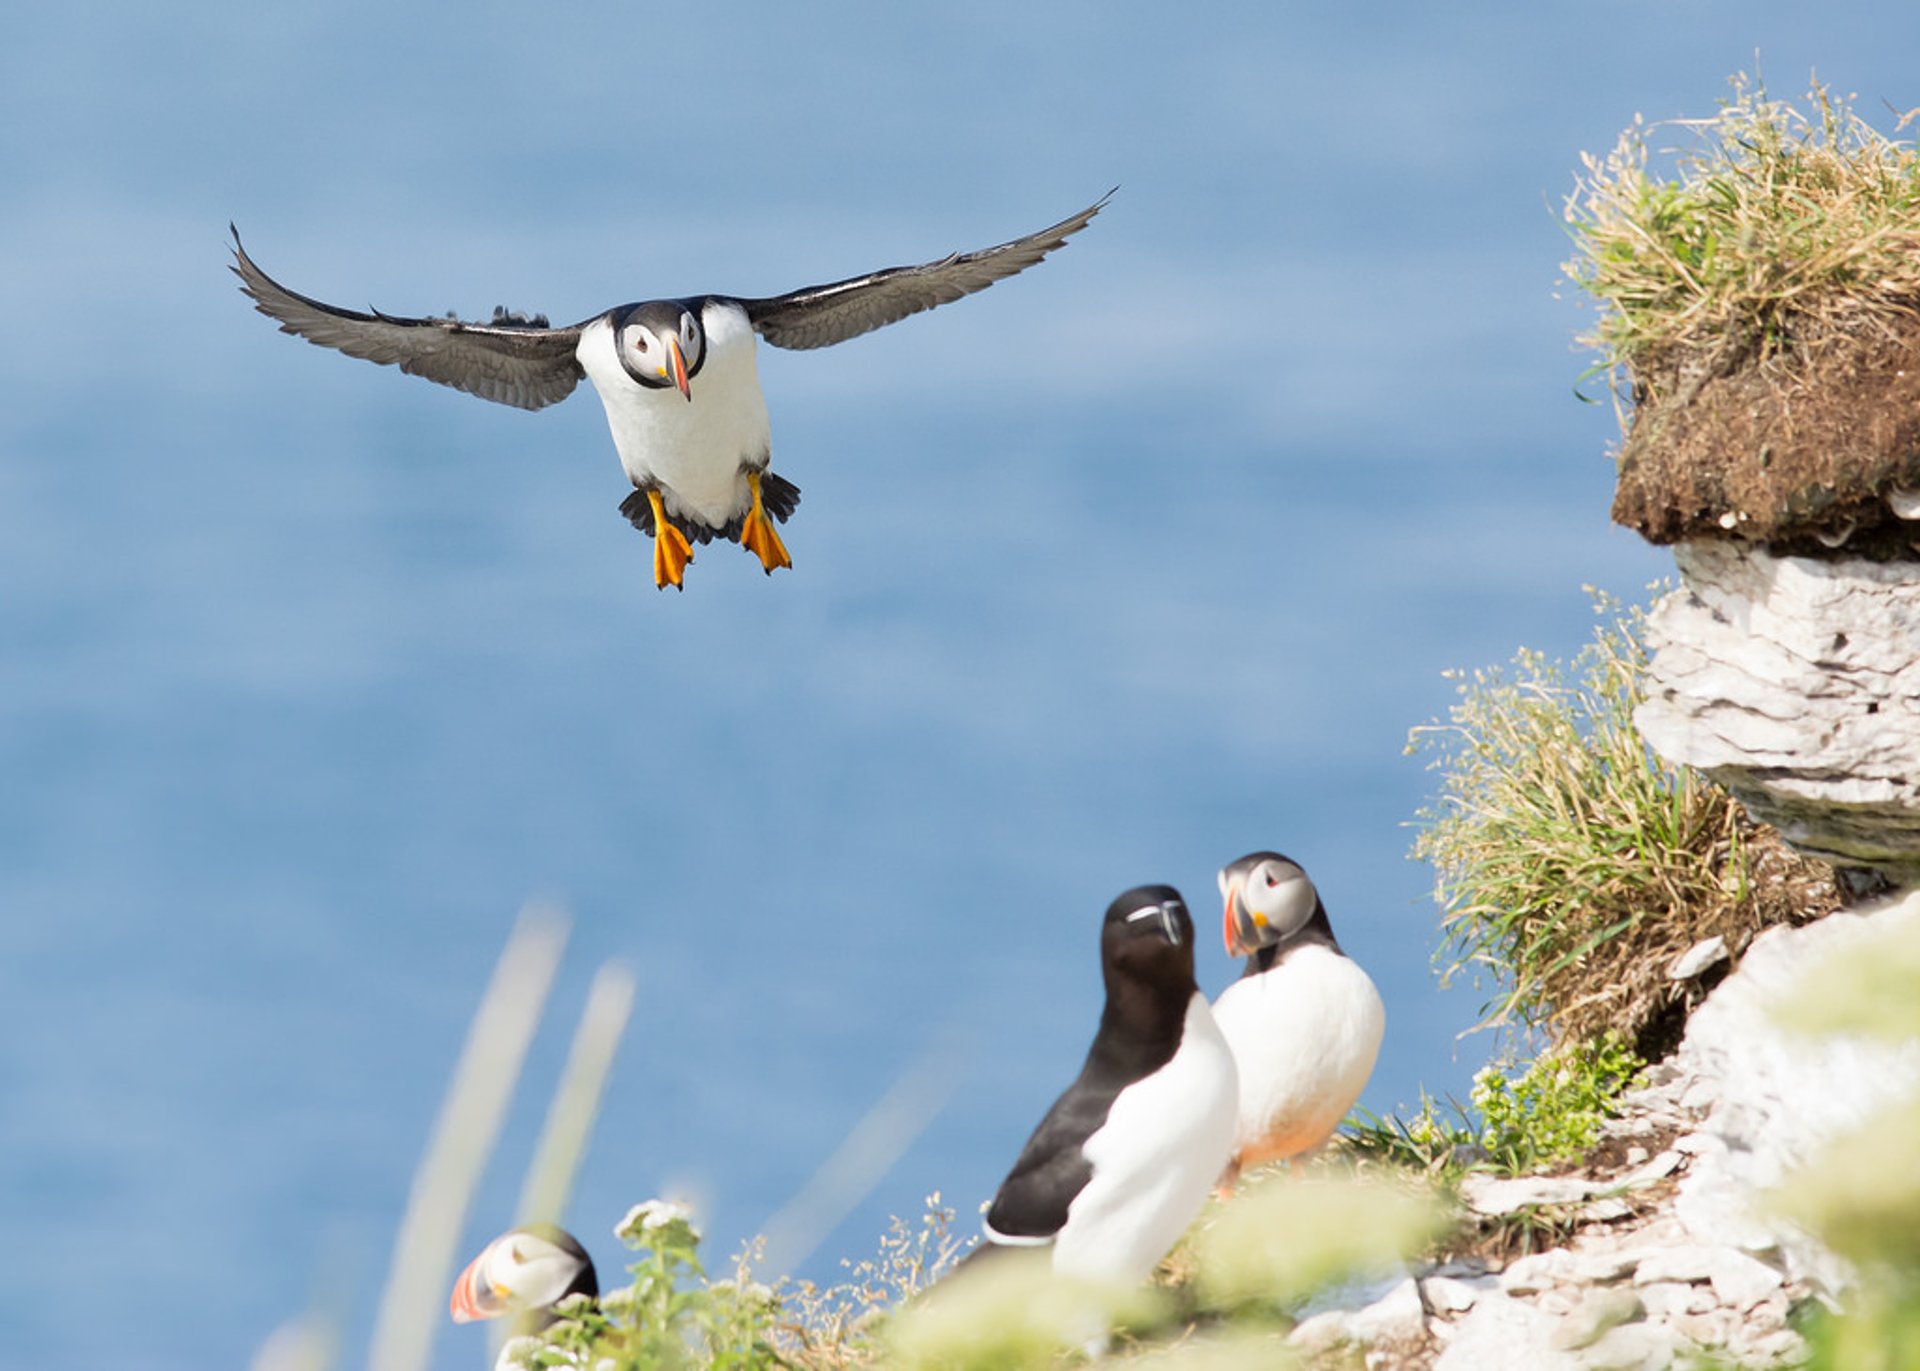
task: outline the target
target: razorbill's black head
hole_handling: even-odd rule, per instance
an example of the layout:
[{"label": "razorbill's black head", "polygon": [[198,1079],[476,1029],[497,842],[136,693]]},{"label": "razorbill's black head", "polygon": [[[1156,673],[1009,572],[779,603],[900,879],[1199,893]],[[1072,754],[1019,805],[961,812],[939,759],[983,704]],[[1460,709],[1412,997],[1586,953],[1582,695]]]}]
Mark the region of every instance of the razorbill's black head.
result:
[{"label": "razorbill's black head", "polygon": [[455,1281],[450,1301],[452,1319],[461,1323],[523,1313],[540,1313],[575,1293],[597,1298],[599,1293],[594,1265],[581,1244],[563,1228],[539,1222],[512,1230],[489,1242]]},{"label": "razorbill's black head", "polygon": [[1108,908],[1099,940],[1106,996],[1099,1026],[1079,1075],[1056,1101],[1025,1145],[986,1216],[988,1246],[1051,1246],[1054,1271],[1078,1278],[1126,1285],[1141,1282],[1194,1218],[1231,1150],[1237,1095],[1234,1062],[1193,979],[1193,922],[1177,891],[1168,886],[1142,886],[1124,893]]},{"label": "razorbill's black head", "polygon": [[1240,1099],[1233,1162],[1225,1175],[1228,1185],[1242,1168],[1310,1153],[1329,1139],[1361,1093],[1375,1063],[1384,1030],[1384,1008],[1371,978],[1341,950],[1316,887],[1299,864],[1276,852],[1261,851],[1244,856],[1221,870],[1218,883],[1224,901],[1223,932],[1229,955],[1247,957],[1245,973],[1217,998],[1213,1012],[1238,1065]]},{"label": "razorbill's black head", "polygon": [[770,472],[770,428],[756,365],[756,338],[786,349],[810,349],[837,343],[978,291],[1036,264],[1089,222],[1107,202],[1103,200],[1047,229],[989,248],[761,298],[710,294],[616,306],[569,327],[552,328],[545,317],[496,311],[490,322],[363,312],[332,306],[281,285],[254,264],[234,231],[234,270],[255,306],[289,334],[501,403],[535,410],[563,399],[586,377],[599,393],[625,473],[634,487],[620,511],[653,540],[656,585],[681,587],[694,540],[733,539],[755,554],[767,572],[792,564],[774,523],[788,519],[800,500],[797,486]]}]

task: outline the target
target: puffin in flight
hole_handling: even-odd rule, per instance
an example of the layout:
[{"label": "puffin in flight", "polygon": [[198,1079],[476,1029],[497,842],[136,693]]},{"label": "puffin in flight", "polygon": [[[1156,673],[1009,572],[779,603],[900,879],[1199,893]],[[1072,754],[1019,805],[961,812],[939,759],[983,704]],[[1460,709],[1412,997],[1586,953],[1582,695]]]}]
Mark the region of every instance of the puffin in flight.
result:
[{"label": "puffin in flight", "polygon": [[1301,866],[1279,853],[1260,850],[1223,867],[1218,878],[1224,905],[1224,938],[1229,956],[1247,957],[1244,974],[1217,997],[1212,1011],[1238,1065],[1239,1107],[1232,1161],[1222,1179],[1228,1188],[1243,1169],[1312,1152],[1330,1138],[1361,1093],[1372,1071],[1384,1033],[1384,1007],[1373,981],[1340,948],[1317,890]]},{"label": "puffin in flight", "polygon": [[635,489],[619,508],[637,528],[653,537],[655,584],[680,588],[694,541],[733,539],[755,554],[768,574],[792,563],[773,521],[786,521],[799,502],[799,488],[769,470],[771,433],[756,365],[756,336],[781,348],[810,349],[834,344],[981,290],[1037,263],[1091,221],[1109,195],[1048,229],[989,248],[914,266],[893,267],[764,299],[708,294],[619,305],[566,328],[499,308],[485,323],[447,316],[416,318],[338,308],[282,286],[252,262],[233,227],[234,270],[257,310],[278,322],[281,331],[501,403],[536,410],[565,398],[585,376],[600,395],[623,468]]},{"label": "puffin in flight", "polygon": [[1101,959],[1106,995],[1099,1026],[1080,1074],[1052,1106],[1023,1148],[986,1214],[984,1243],[974,1254],[1007,1247],[1051,1247],[1051,1269],[1062,1276],[1117,1285],[1143,1282],[1194,1219],[1231,1156],[1239,1091],[1233,1057],[1194,978],[1193,922],[1177,890],[1161,884],[1130,889],[1109,906],[1101,929]]},{"label": "puffin in flight", "polygon": [[[521,1314],[531,1316],[523,1333],[535,1333],[554,1321],[552,1306],[577,1293],[597,1300],[599,1293],[595,1268],[583,1246],[569,1232],[552,1224],[536,1223],[511,1230],[488,1243],[455,1281],[450,1301],[452,1320],[463,1323]],[[496,1365],[499,1369],[516,1365],[510,1343],[502,1349]]]}]

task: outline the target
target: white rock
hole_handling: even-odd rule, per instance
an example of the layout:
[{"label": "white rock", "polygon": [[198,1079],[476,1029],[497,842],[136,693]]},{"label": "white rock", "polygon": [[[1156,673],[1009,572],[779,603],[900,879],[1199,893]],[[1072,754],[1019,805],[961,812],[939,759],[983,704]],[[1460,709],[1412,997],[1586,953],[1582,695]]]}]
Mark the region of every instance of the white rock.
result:
[{"label": "white rock", "polygon": [[1570,1252],[1571,1262],[1570,1278],[1584,1284],[1602,1284],[1622,1280],[1633,1273],[1647,1254],[1647,1249],[1636,1246],[1610,1249],[1581,1249]]},{"label": "white rock", "polygon": [[1472,1173],[1462,1183],[1459,1191],[1469,1207],[1479,1214],[1494,1216],[1509,1214],[1529,1206],[1574,1204],[1588,1199],[1608,1187],[1576,1177],[1530,1177],[1496,1178]]},{"label": "white rock", "polygon": [[1789,1174],[1818,1155],[1833,1138],[1862,1126],[1879,1112],[1920,1092],[1920,1043],[1885,1044],[1854,1037],[1810,1038],[1779,1028],[1774,1008],[1820,960],[1892,924],[1920,918],[1920,892],[1868,909],[1837,913],[1799,929],[1771,928],[1751,944],[1737,970],[1694,1012],[1675,1060],[1682,1068],[1718,1083],[1719,1096],[1700,1130],[1703,1139],[1680,1138],[1674,1145],[1694,1157],[1678,1188],[1674,1211],[1697,1243],[1763,1253],[1778,1249],[1787,1275],[1808,1280],[1816,1295],[1829,1296],[1851,1284],[1850,1268],[1806,1235],[1777,1216],[1760,1198]]},{"label": "white rock", "polygon": [[1631,1188],[1640,1188],[1654,1183],[1668,1176],[1678,1169],[1683,1159],[1681,1153],[1674,1148],[1660,1153],[1620,1179],[1616,1184]]},{"label": "white rock", "polygon": [[1471,1309],[1484,1291],[1498,1289],[1497,1277],[1485,1276],[1466,1279],[1441,1275],[1430,1275],[1420,1281],[1420,1291],[1427,1308],[1437,1314],[1459,1314]]},{"label": "white rock", "polygon": [[1794,845],[1849,866],[1874,868],[1905,885],[1920,880],[1920,573],[1915,563],[1776,557],[1753,545],[1716,540],[1674,546],[1684,588],[1663,598],[1649,617],[1647,697],[1634,716],[1642,735],[1664,757],[1705,771],[1733,791],[1757,818],[1776,825]]},{"label": "white rock", "polygon": [[1892,512],[1899,518],[1906,521],[1920,520],[1920,489],[1892,486],[1886,492],[1887,503]]},{"label": "white rock", "polygon": [[1650,1318],[1670,1320],[1677,1314],[1702,1312],[1719,1307],[1719,1302],[1710,1285],[1663,1281],[1640,1285],[1636,1287]]},{"label": "white rock", "polygon": [[1641,1317],[1645,1311],[1640,1299],[1632,1290],[1623,1288],[1600,1288],[1586,1292],[1572,1311],[1561,1319],[1550,1338],[1552,1345],[1565,1350],[1576,1350],[1589,1347],[1601,1339],[1610,1329]]},{"label": "white rock", "polygon": [[1667,1325],[1697,1347],[1704,1349],[1726,1349],[1733,1341],[1740,1317],[1732,1311],[1720,1308],[1711,1308],[1706,1310],[1677,1312],[1664,1321]]},{"label": "white rock", "polygon": [[1632,1216],[1633,1210],[1625,1201],[1614,1197],[1601,1197],[1579,1206],[1575,1213],[1576,1220],[1583,1224],[1604,1224],[1617,1222]]},{"label": "white rock", "polygon": [[1589,1371],[1662,1371],[1673,1364],[1676,1348],[1674,1335],[1663,1327],[1642,1323],[1623,1324],[1612,1329],[1579,1355],[1578,1364]]},{"label": "white rock", "polygon": [[1558,1284],[1564,1284],[1578,1279],[1575,1260],[1565,1249],[1554,1249],[1519,1259],[1506,1268],[1499,1278],[1500,1289],[1509,1294],[1537,1293]]},{"label": "white rock", "polygon": [[1729,955],[1724,937],[1719,934],[1697,942],[1677,957],[1669,966],[1666,973],[1669,980],[1680,982],[1692,979],[1710,968],[1727,959]]},{"label": "white rock", "polygon": [[1408,1276],[1381,1298],[1350,1316],[1349,1327],[1356,1340],[1370,1345],[1420,1339],[1425,1333],[1425,1310],[1415,1278]]},{"label": "white rock", "polygon": [[1573,1356],[1551,1346],[1550,1339],[1557,1321],[1523,1301],[1492,1291],[1483,1293],[1473,1310],[1454,1327],[1454,1335],[1434,1364],[1433,1371],[1574,1371],[1581,1363]]},{"label": "white rock", "polygon": [[1779,1270],[1742,1252],[1723,1248],[1709,1276],[1715,1294],[1727,1305],[1736,1310],[1745,1311],[1760,1303],[1784,1283],[1784,1277]]},{"label": "white rock", "polygon": [[1353,1340],[1349,1326],[1350,1310],[1327,1310],[1302,1320],[1287,1334],[1286,1343],[1309,1358],[1321,1356]]},{"label": "white rock", "polygon": [[1808,1357],[1808,1348],[1804,1339],[1797,1333],[1789,1329],[1781,1329],[1739,1345],[1743,1360],[1752,1365],[1796,1365],[1804,1363]]}]

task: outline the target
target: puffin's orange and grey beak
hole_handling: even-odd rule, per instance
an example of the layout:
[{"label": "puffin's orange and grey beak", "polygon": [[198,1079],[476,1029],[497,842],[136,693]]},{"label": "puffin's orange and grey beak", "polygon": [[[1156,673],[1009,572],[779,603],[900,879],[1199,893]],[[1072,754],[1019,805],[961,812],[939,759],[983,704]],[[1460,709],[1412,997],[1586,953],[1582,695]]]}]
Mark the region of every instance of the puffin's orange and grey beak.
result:
[{"label": "puffin's orange and grey beak", "polygon": [[1259,931],[1266,923],[1265,917],[1247,909],[1243,899],[1244,877],[1236,876],[1227,880],[1225,886],[1223,920],[1223,940],[1229,956],[1236,957],[1249,955],[1260,947]]},{"label": "puffin's orange and grey beak", "polygon": [[671,368],[671,376],[675,385],[687,400],[691,400],[690,386],[683,353],[678,338],[669,333],[666,342]]},{"label": "puffin's orange and grey beak", "polygon": [[492,1251],[490,1246],[471,1262],[457,1278],[450,1299],[450,1313],[455,1322],[464,1323],[495,1318],[509,1312],[510,1292],[494,1288],[484,1274],[483,1267]]}]

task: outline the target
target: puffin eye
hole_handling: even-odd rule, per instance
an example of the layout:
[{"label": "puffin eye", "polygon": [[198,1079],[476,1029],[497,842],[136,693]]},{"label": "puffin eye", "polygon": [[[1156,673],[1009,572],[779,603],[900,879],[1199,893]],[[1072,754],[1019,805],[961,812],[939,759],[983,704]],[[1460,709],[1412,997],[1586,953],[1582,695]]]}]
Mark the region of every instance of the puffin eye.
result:
[{"label": "puffin eye", "polygon": [[649,344],[645,334],[640,334],[635,337],[634,347],[636,351],[643,354],[649,350]]},{"label": "puffin eye", "polygon": [[1270,867],[1265,873],[1265,878],[1268,888],[1274,888],[1281,883]]}]

